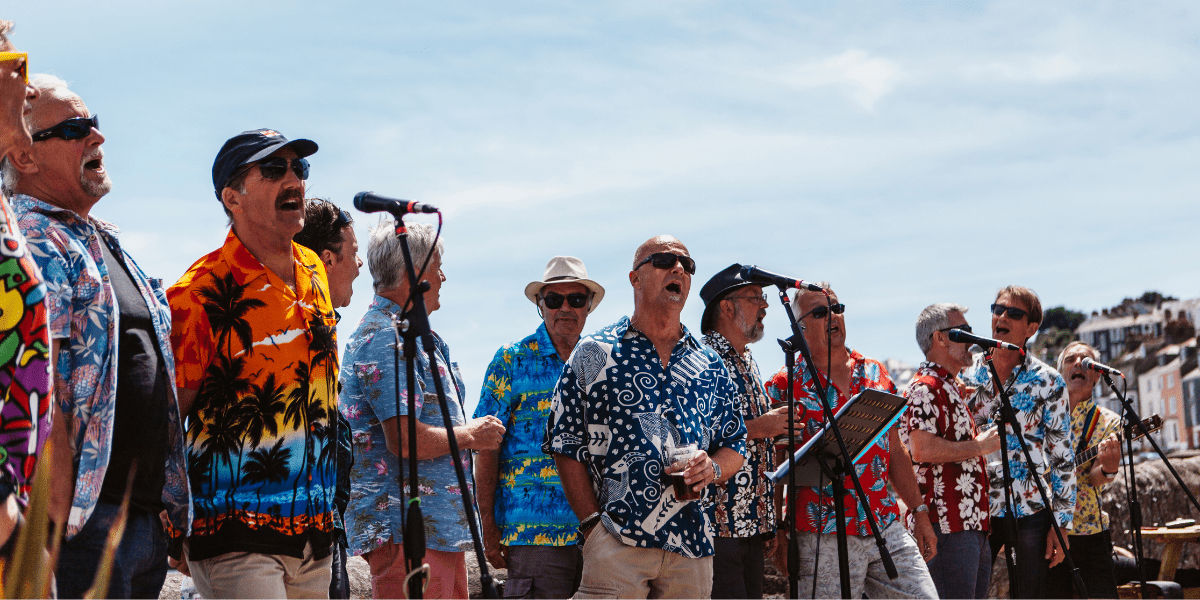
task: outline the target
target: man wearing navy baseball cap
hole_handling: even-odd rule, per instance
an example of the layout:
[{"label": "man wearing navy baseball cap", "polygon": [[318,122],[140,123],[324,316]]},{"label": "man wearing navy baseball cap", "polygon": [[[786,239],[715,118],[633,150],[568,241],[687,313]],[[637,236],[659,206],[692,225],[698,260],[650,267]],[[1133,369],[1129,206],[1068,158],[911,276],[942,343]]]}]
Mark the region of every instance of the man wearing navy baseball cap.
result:
[{"label": "man wearing navy baseball cap", "polygon": [[334,527],[337,352],[334,315],[324,265],[315,253],[292,240],[304,228],[307,158],[319,149],[307,139],[290,140],[275,130],[261,129],[241,133],[225,142],[213,164],[213,185],[232,226],[222,247],[198,260],[168,292],[173,320],[171,339],[176,357],[180,410],[191,418],[187,438],[195,520],[179,570],[190,572],[201,595],[207,598],[240,598],[328,597]]}]

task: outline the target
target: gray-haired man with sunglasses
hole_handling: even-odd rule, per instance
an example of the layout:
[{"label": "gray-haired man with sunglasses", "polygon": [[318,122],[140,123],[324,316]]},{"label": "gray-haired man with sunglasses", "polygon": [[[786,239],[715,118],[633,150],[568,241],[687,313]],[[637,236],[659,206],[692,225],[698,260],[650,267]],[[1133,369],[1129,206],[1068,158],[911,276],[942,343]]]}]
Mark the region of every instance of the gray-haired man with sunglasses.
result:
[{"label": "gray-haired man with sunglasses", "polygon": [[543,322],[533,334],[516,343],[499,348],[487,371],[475,418],[493,415],[504,423],[506,430],[500,449],[479,451],[475,469],[486,557],[494,567],[509,569],[505,594],[511,597],[566,598],[574,594],[582,577],[583,561],[578,542],[579,522],[564,493],[553,458],[542,451],[551,398],[566,361],[579,340],[587,318],[604,297],[604,288],[588,277],[583,261],[572,256],[556,256],[547,263],[542,279],[528,283],[523,294],[535,305]]},{"label": "gray-haired man with sunglasses", "polygon": [[186,534],[191,520],[182,421],[175,394],[170,311],[160,280],[148,278],[120,246],[117,227],[91,216],[90,211],[112,188],[101,147],[105,139],[83,101],[56,77],[38,75],[30,81],[41,92],[30,116],[33,145],[9,154],[5,162],[5,187],[16,193],[13,204],[35,260],[45,276],[59,415],[52,424],[56,447],[73,451],[55,453],[51,517],[66,520],[66,536],[56,570],[59,597],[80,598],[92,585],[107,536],[117,520],[128,482],[132,491],[128,520],[113,566],[109,588],[99,595],[117,598],[156,596],[167,572],[168,522],[173,536]]}]

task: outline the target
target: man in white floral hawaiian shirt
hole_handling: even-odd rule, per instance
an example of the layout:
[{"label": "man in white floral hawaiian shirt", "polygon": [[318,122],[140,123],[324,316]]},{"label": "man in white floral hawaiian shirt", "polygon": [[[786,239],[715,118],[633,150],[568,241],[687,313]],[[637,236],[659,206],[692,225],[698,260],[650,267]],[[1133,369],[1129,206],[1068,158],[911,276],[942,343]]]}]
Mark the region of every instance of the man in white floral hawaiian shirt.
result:
[{"label": "man in white floral hawaiian shirt", "polygon": [[938,553],[927,564],[941,598],[986,598],[990,581],[992,558],[987,536],[989,521],[986,471],[983,456],[1000,449],[999,437],[994,427],[980,434],[955,377],[972,359],[966,343],[952,342],[947,335],[952,328],[971,332],[964,315],[968,308],[957,304],[941,303],[924,308],[916,321],[916,339],[927,360],[919,366],[905,393],[909,405],[899,432],[912,457],[914,470],[925,504],[909,510],[931,510]]},{"label": "man in white floral hawaiian shirt", "polygon": [[[1052,517],[1062,527],[1064,536],[1071,527],[1075,507],[1076,483],[1072,433],[1064,381],[1055,369],[1027,353],[997,348],[992,353],[995,368],[1000,374],[1031,454],[1040,464],[1029,465],[1021,451],[1015,434],[1010,430],[1005,445],[1012,475],[1011,494],[1016,525],[1016,540],[1008,539],[1002,520],[1007,513],[1001,462],[998,454],[988,456],[989,500],[993,525],[990,540],[994,557],[1002,545],[1008,545],[1016,552],[1018,598],[1044,598],[1047,570],[1064,560],[1065,554],[1051,526]],[[1023,348],[1037,331],[1042,319],[1041,302],[1034,291],[1021,286],[1007,286],[999,291],[991,309],[992,338]],[[980,354],[964,372],[963,379],[969,386],[978,386],[971,404],[977,424],[984,428],[996,425],[1000,398],[986,362]],[[1050,497],[1050,507],[1045,506],[1034,479],[1036,473]]]}]

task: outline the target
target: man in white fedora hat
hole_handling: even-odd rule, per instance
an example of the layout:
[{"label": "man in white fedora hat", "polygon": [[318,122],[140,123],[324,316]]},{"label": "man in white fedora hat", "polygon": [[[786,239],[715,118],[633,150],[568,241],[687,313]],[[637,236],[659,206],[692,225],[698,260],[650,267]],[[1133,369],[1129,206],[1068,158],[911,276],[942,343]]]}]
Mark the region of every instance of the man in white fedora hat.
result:
[{"label": "man in white fedora hat", "polygon": [[541,279],[528,283],[524,295],[536,305],[543,322],[533,334],[516,343],[501,347],[489,365],[475,417],[493,415],[505,423],[506,433],[499,449],[477,453],[476,478],[486,557],[494,567],[508,569],[506,597],[565,598],[574,595],[582,575],[583,561],[578,542],[579,522],[564,494],[553,458],[541,451],[551,399],[567,358],[576,347],[588,315],[604,297],[604,288],[590,279],[580,258],[558,255],[550,260]]}]

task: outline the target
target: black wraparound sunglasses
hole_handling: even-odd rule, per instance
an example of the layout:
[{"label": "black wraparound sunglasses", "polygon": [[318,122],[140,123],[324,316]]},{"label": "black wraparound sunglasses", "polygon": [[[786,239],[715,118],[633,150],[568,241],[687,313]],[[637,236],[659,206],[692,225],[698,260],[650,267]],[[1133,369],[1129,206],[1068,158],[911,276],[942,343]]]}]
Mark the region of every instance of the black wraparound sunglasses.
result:
[{"label": "black wraparound sunglasses", "polygon": [[1014,319],[1021,319],[1026,317],[1027,311],[1019,308],[1006,306],[1001,304],[992,304],[990,308],[993,315],[998,316],[1002,316],[1007,312],[1008,317]]},{"label": "black wraparound sunglasses", "polygon": [[540,296],[547,308],[554,310],[561,308],[563,304],[564,300],[573,308],[579,309],[585,307],[590,299],[591,295],[586,293],[572,293],[565,296],[557,293],[553,292]]},{"label": "black wraparound sunglasses", "polygon": [[692,258],[667,252],[658,252],[650,255],[633,267],[635,271],[643,265],[650,263],[653,267],[664,270],[673,268],[677,262],[681,264],[686,273],[694,276],[696,268],[696,263]]},{"label": "black wraparound sunglasses", "polygon": [[98,114],[87,118],[77,117],[65,120],[51,127],[38,131],[32,135],[32,141],[37,142],[44,141],[55,137],[59,137],[65,140],[74,140],[86,138],[91,133],[92,129],[98,129]]},{"label": "black wraparound sunglasses", "polygon": [[803,319],[806,316],[810,315],[818,319],[824,319],[831,311],[835,314],[843,314],[845,310],[845,306],[842,302],[831,306],[818,306],[799,318]]}]

